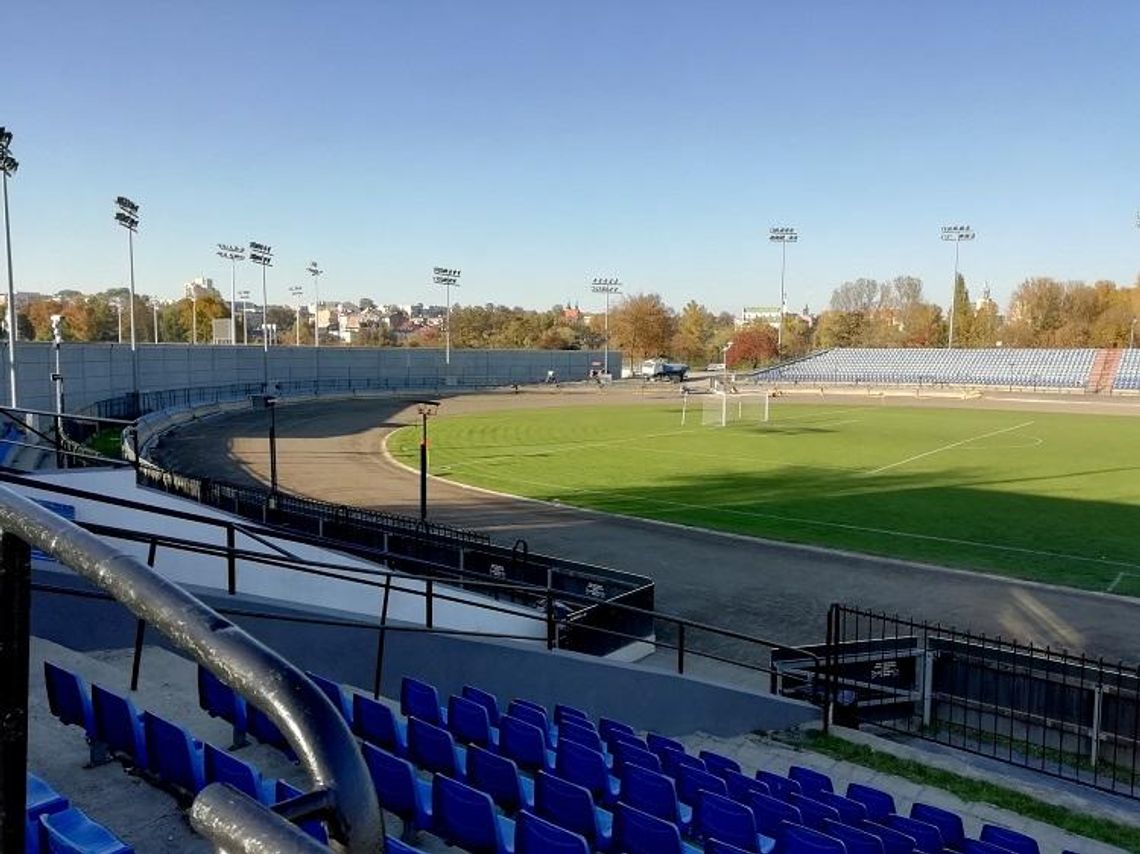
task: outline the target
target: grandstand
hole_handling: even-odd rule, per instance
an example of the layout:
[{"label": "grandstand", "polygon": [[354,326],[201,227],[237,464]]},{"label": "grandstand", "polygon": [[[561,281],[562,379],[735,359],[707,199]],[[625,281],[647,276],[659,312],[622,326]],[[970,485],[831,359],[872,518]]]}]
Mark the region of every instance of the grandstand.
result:
[{"label": "grandstand", "polygon": [[1112,388],[1117,391],[1140,391],[1140,350],[1130,348],[1124,351]]},{"label": "grandstand", "polygon": [[[1094,349],[1035,349],[1019,348],[949,349],[835,348],[798,361],[757,372],[756,379],[763,383],[952,386],[979,386],[1079,390],[1087,387],[1098,351]],[[1140,365],[1133,359],[1131,365]]]}]

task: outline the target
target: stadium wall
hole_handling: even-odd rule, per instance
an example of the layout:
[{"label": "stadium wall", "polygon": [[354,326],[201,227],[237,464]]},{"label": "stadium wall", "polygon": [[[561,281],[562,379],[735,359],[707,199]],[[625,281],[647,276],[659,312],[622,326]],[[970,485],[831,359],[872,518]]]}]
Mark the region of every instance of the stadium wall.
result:
[{"label": "stadium wall", "polygon": [[[521,350],[452,350],[450,365],[446,364],[443,349],[374,347],[366,348],[277,346],[268,350],[268,371],[270,383],[337,383],[398,389],[496,386],[542,382],[552,369],[560,381],[586,379],[592,367],[603,362],[603,351]],[[259,346],[228,346],[173,344],[139,344],[138,351],[140,392],[263,382],[266,354]],[[61,373],[64,379],[65,411],[80,412],[98,401],[129,394],[132,390],[131,350],[126,343],[64,343],[60,349]],[[17,342],[17,387],[20,406],[51,411],[56,407],[51,378],[54,368],[53,344],[40,342]],[[0,350],[3,376],[9,373],[7,348]],[[621,352],[610,351],[611,363],[621,364]]]}]

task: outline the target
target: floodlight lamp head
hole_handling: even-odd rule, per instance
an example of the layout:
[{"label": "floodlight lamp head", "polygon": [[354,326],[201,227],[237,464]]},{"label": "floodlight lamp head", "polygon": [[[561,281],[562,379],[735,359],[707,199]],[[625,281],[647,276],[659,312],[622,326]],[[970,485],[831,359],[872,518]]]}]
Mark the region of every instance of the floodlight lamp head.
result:
[{"label": "floodlight lamp head", "polygon": [[0,148],[7,148],[11,143],[13,137],[12,132],[3,126],[0,126]]},{"label": "floodlight lamp head", "polygon": [[123,211],[132,214],[137,214],[139,207],[138,205],[128,198],[123,196],[118,196],[115,201],[116,206]]},{"label": "floodlight lamp head", "polygon": [[18,163],[15,158],[8,154],[4,154],[2,148],[0,148],[0,171],[11,178],[18,170]]}]

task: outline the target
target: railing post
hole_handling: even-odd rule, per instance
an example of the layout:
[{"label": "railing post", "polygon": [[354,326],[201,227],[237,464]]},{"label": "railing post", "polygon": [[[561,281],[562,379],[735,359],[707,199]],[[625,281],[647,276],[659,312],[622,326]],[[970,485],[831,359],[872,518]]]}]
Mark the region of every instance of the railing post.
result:
[{"label": "railing post", "polygon": [[146,622],[139,618],[136,622],[136,627],[130,686],[132,692],[137,691],[141,666],[141,661],[146,629]]},{"label": "railing post", "polygon": [[554,604],[552,586],[552,569],[548,567],[547,571],[545,604],[547,635],[547,647],[548,651],[553,650],[556,644],[556,627],[554,617]]},{"label": "railing post", "polygon": [[677,674],[684,674],[685,640],[686,625],[682,622],[678,622],[677,668]]},{"label": "railing post", "polygon": [[7,852],[23,852],[25,844],[26,779],[28,739],[28,687],[30,638],[30,549],[27,543],[7,533],[0,536],[0,674],[0,850]]},{"label": "railing post", "polygon": [[425,627],[431,630],[434,626],[433,613],[434,607],[433,598],[434,580],[429,578],[426,582],[425,613]]},{"label": "railing post", "polygon": [[930,649],[925,639],[921,658],[922,666],[921,680],[922,702],[922,723],[924,728],[928,728],[931,724],[935,657],[937,653]]},{"label": "railing post", "polygon": [[379,699],[382,687],[382,679],[386,639],[386,625],[391,589],[392,575],[389,571],[386,577],[380,617],[380,625],[378,630],[373,685],[373,699]]},{"label": "railing post", "polygon": [[226,524],[227,572],[227,588],[229,595],[236,595],[237,576],[235,527],[232,523]]},{"label": "railing post", "polygon": [[837,604],[833,603],[829,608],[827,614],[826,636],[824,656],[824,671],[823,675],[824,695],[822,725],[823,734],[829,734],[835,692],[832,680],[834,668],[834,652],[836,640],[836,626]]},{"label": "railing post", "polygon": [[1094,770],[1097,768],[1099,753],[1099,742],[1101,738],[1103,698],[1103,683],[1098,682],[1094,689],[1094,698],[1093,717],[1091,731],[1090,763]]}]

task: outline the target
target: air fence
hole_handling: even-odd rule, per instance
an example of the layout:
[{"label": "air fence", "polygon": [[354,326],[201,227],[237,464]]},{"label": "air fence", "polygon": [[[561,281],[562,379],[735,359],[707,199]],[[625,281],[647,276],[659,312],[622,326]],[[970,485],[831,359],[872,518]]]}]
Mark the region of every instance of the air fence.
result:
[{"label": "air fence", "polygon": [[933,742],[1131,798],[1140,799],[1138,744],[1140,740],[1140,668],[1043,646],[959,630],[947,626],[836,604],[829,611],[826,644],[806,647],[823,660],[823,670],[814,670],[810,663],[779,651],[773,653],[774,687],[784,694],[832,701],[836,723],[851,726],[873,725],[901,735]]}]

